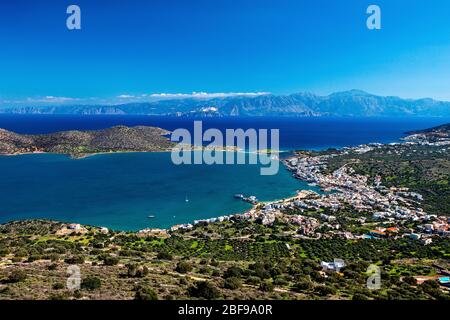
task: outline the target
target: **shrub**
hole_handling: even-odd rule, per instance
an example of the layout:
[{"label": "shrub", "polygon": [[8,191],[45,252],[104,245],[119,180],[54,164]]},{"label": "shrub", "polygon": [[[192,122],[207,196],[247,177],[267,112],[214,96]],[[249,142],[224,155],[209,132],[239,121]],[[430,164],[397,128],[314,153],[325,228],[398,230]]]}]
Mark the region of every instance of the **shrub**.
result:
[{"label": "shrub", "polygon": [[104,265],[109,266],[113,266],[118,264],[119,263],[119,259],[117,257],[111,256],[106,256],[102,258]]},{"label": "shrub", "polygon": [[40,259],[41,259],[41,256],[37,255],[30,255],[27,260],[28,263],[31,263]]},{"label": "shrub", "polygon": [[25,281],[27,277],[27,273],[25,271],[21,270],[15,270],[13,271],[12,271],[8,278],[8,282],[12,283],[16,283]]},{"label": "shrub", "polygon": [[187,262],[183,261],[182,261],[178,263],[175,270],[180,273],[186,273],[192,271],[193,268],[191,264]]},{"label": "shrub", "polygon": [[73,257],[69,257],[64,260],[67,264],[73,264],[71,265],[79,264],[83,264],[84,262],[84,257],[82,256],[71,256]]},{"label": "shrub", "polygon": [[231,289],[231,290],[235,290],[241,287],[242,283],[240,279],[236,277],[228,277],[224,282],[224,288]]},{"label": "shrub", "polygon": [[410,276],[407,276],[403,277],[403,282],[404,282],[410,285],[415,286],[417,283],[416,279],[414,277]]},{"label": "shrub", "polygon": [[258,277],[254,276],[250,276],[247,280],[246,282],[251,285],[259,285],[261,283],[261,279]]},{"label": "shrub", "polygon": [[59,293],[54,293],[50,294],[48,299],[51,300],[68,300],[69,298],[69,294],[66,292],[60,292],[62,293],[57,292]]},{"label": "shrub", "polygon": [[219,262],[216,260],[211,260],[210,265],[215,267],[219,266]]},{"label": "shrub", "polygon": [[0,294],[4,295],[8,295],[12,293],[12,291],[10,287],[9,286],[5,286],[5,287],[0,288]]},{"label": "shrub", "polygon": [[195,285],[188,288],[188,292],[191,297],[194,297],[207,299],[211,300],[212,299],[216,299],[220,297],[220,292],[214,285],[209,282],[205,281],[200,281],[202,282],[196,282],[196,284]]},{"label": "shrub", "polygon": [[52,261],[50,262],[55,262],[59,261],[59,255],[57,254],[52,254],[47,258],[50,258],[48,259]]},{"label": "shrub", "polygon": [[309,290],[313,287],[313,285],[311,281],[307,280],[299,280],[294,286],[294,290],[298,292]]},{"label": "shrub", "polygon": [[261,283],[259,288],[261,291],[268,292],[272,292],[274,290],[274,286],[271,282],[267,281],[265,281]]},{"label": "shrub", "polygon": [[46,268],[50,271],[52,271],[57,269],[58,265],[55,263],[53,263],[51,264]]},{"label": "shrub", "polygon": [[64,285],[61,283],[54,283],[52,287],[54,290],[60,290],[64,288]]},{"label": "shrub", "polygon": [[164,260],[172,260],[173,258],[173,257],[170,253],[165,251],[162,251],[157,254],[157,259]]},{"label": "shrub", "polygon": [[136,289],[135,298],[133,299],[138,300],[158,300],[158,298],[157,294],[152,288],[141,286],[140,286]]},{"label": "shrub", "polygon": [[149,269],[145,266],[141,266],[135,263],[131,263],[127,265],[127,273],[128,277],[144,277],[149,274]]},{"label": "shrub", "polygon": [[332,287],[323,285],[319,285],[315,287],[314,290],[318,295],[323,296],[332,295],[336,293],[336,289],[335,289]]},{"label": "shrub", "polygon": [[213,277],[217,277],[221,275],[220,271],[215,269],[214,269],[211,274]]},{"label": "shrub", "polygon": [[8,249],[4,247],[0,247],[0,256],[5,256],[9,254],[10,253],[9,249]]},{"label": "shrub", "polygon": [[368,297],[366,295],[359,293],[355,293],[352,298],[352,300],[368,300]]},{"label": "shrub", "polygon": [[237,277],[241,277],[243,270],[241,268],[234,266],[232,266],[227,269],[224,274],[224,278]]},{"label": "shrub", "polygon": [[97,277],[93,276],[89,276],[82,280],[81,284],[81,288],[83,289],[92,290],[99,289],[101,286],[101,280]]},{"label": "shrub", "polygon": [[273,282],[274,284],[275,285],[280,286],[284,286],[288,285],[289,282],[282,276],[279,276],[275,278]]}]

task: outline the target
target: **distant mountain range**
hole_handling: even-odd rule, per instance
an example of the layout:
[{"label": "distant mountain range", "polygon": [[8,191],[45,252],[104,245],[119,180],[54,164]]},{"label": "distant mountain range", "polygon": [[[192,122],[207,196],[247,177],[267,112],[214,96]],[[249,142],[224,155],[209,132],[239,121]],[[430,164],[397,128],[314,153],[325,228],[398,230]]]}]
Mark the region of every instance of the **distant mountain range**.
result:
[{"label": "distant mountain range", "polygon": [[16,107],[0,109],[0,113],[25,114],[88,114],[92,115],[105,114],[163,115],[178,116],[346,116],[363,117],[384,116],[388,117],[399,116],[434,116],[439,117],[450,116],[450,102],[437,101],[429,98],[415,100],[389,96],[385,97],[371,94],[358,90],[353,90],[335,93],[326,96],[320,96],[309,93],[300,93],[288,95],[262,95],[254,97],[244,96],[237,96],[220,98],[202,99],[191,98],[187,99],[163,100],[151,102],[122,104],[118,105],[68,105],[41,107],[32,106],[22,107]]}]

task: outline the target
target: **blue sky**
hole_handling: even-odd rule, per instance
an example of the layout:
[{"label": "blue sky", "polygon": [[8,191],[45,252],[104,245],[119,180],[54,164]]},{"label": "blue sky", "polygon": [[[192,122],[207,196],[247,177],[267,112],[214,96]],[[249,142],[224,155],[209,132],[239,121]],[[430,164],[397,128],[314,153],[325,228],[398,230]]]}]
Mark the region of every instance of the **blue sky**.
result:
[{"label": "blue sky", "polygon": [[[320,94],[356,88],[377,94],[416,98],[425,96],[450,101],[450,0],[316,0],[312,1],[290,0],[132,0],[122,1],[100,0],[16,0],[0,2],[0,105],[19,103],[35,104],[127,101],[160,93],[187,94],[194,92],[220,93],[241,92],[271,92],[277,94],[287,94],[300,91],[309,91]],[[373,31],[366,29],[366,8],[371,4],[380,5],[382,12],[382,30]],[[66,8],[71,4],[80,5],[82,15],[82,30],[70,31],[66,28]]]}]

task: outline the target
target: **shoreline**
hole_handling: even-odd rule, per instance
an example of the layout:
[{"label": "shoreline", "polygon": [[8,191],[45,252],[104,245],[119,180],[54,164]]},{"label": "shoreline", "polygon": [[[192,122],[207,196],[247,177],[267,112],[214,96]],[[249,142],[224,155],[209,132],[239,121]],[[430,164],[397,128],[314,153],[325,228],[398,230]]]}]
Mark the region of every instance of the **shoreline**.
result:
[{"label": "shoreline", "polygon": [[[60,155],[68,158],[72,160],[79,160],[99,155],[127,154],[132,153],[142,154],[151,153],[169,153],[174,152],[171,150],[160,150],[156,151],[123,151],[101,152],[83,155],[82,157],[73,157],[72,155],[65,153],[55,153],[38,151],[32,152],[8,154],[0,154],[0,156],[8,157],[32,155]],[[282,201],[286,201],[288,199],[296,198],[301,190],[295,190],[293,195],[286,198],[273,199],[263,202],[259,202],[251,207],[238,212],[230,213],[225,213],[221,216],[227,216],[227,217],[244,215],[247,212],[255,209],[259,205]],[[13,219],[0,223],[0,225],[17,221],[22,221],[45,220],[67,224],[74,223],[89,226],[100,228],[103,226],[99,225],[83,224],[73,220],[62,220],[47,218],[32,218],[26,219]],[[255,153],[259,154],[274,151],[270,150],[260,150],[249,152],[248,150],[236,149],[223,149],[217,150],[217,148],[203,148],[199,149],[185,150],[185,152],[191,152],[213,150],[220,152],[247,153],[245,154]],[[156,229],[169,231],[170,229],[181,224],[173,224],[162,228],[154,227],[147,227],[143,226],[142,228],[135,230],[125,230],[118,228],[114,230],[122,232],[140,233],[143,230],[147,230]],[[292,152],[294,150],[278,150],[272,159],[283,163],[283,168],[287,169],[283,162],[283,160],[278,157],[279,154]],[[203,219],[199,219],[199,221],[214,219],[218,217],[210,217]],[[190,220],[182,224],[191,224],[197,220]],[[297,179],[290,174],[290,179]]]},{"label": "shoreline", "polygon": [[[294,195],[289,197],[279,199],[275,199],[267,201],[259,201],[250,208],[241,212],[225,214],[220,217],[213,217],[206,219],[194,220],[183,224],[173,225],[163,228],[146,228],[139,230],[128,231],[122,230],[116,230],[119,231],[137,233],[147,230],[163,230],[168,231],[175,227],[179,227],[185,225],[191,225],[197,221],[201,222],[204,221],[211,221],[213,222],[218,221],[217,219],[225,217],[231,217],[242,216],[254,212],[258,209],[258,206],[262,206],[291,201],[298,199],[301,194],[305,192],[311,192],[318,193],[312,190],[304,189],[302,190],[296,190]],[[160,150],[156,151],[117,151],[88,154],[82,157],[70,157],[73,159],[80,159],[103,154],[128,153],[162,153],[171,152],[174,150]],[[357,146],[349,146],[338,148],[333,148],[339,151],[348,148],[352,148],[366,146],[373,144],[380,144],[385,145],[385,143],[369,143],[365,144],[361,144]],[[41,152],[37,151],[37,152],[14,154],[0,154],[0,156],[14,156],[32,154],[53,154],[51,153]],[[277,158],[277,160],[282,163],[285,169],[289,171],[289,167],[286,162],[295,157],[295,155],[293,155],[284,159]],[[285,151],[279,150],[278,153],[286,153],[300,151],[319,151],[317,150],[306,150],[292,149],[294,150]],[[235,150],[223,149],[218,152],[242,152],[249,153],[245,150]],[[291,178],[301,181],[308,182],[292,174]],[[11,220],[10,222],[14,221],[33,220],[40,220],[38,219],[24,219],[22,220]],[[56,153],[54,155],[61,155],[72,156],[70,154]],[[194,152],[199,150],[191,149],[193,150],[185,150],[185,152]],[[408,142],[402,140],[401,142],[397,142],[397,144],[404,144]],[[262,152],[267,152],[267,150],[258,150],[257,153]],[[208,148],[201,148],[202,152]],[[59,221],[63,223],[71,223],[69,222],[65,222]],[[217,148],[212,148],[217,151]],[[57,219],[52,221],[58,221]]]},{"label": "shoreline", "polygon": [[[138,153],[171,153],[175,151],[168,148],[168,150],[142,151],[120,151],[100,152],[85,154],[79,156],[75,156],[71,154],[67,153],[56,153],[40,151],[35,152],[13,153],[8,154],[4,153],[0,153],[0,156],[9,157],[21,156],[30,155],[60,155],[69,157],[71,159],[76,160],[83,159],[99,155],[127,154]],[[259,150],[250,152],[246,150],[239,149],[217,148],[204,148],[200,149],[184,150],[180,149],[176,152],[184,151],[185,152],[211,151],[220,152],[230,152],[250,154],[273,154],[278,155],[284,153],[288,153],[296,150],[280,150],[276,151],[268,150]]]},{"label": "shoreline", "polygon": [[[175,224],[171,224],[165,227],[149,227],[143,226],[142,228],[130,230],[118,228],[106,227],[111,230],[118,232],[133,233],[133,234],[144,233],[151,233],[157,231],[169,232],[181,228],[187,225],[194,225],[197,223],[208,222],[206,223],[215,222],[219,222],[219,218],[227,218],[224,220],[228,220],[232,218],[240,218],[244,217],[250,213],[254,213],[259,207],[279,203],[285,203],[299,198],[304,193],[312,193],[318,194],[317,192],[311,189],[295,189],[292,195],[287,196],[264,201],[259,201],[255,204],[250,204],[250,207],[237,212],[225,213],[219,216],[212,216],[204,218],[194,219],[181,223]],[[97,224],[82,223],[76,220],[63,220],[41,217],[34,218],[12,219],[4,222],[0,222],[0,225],[16,222],[27,221],[37,221],[42,220],[55,222],[65,224],[79,224],[83,226],[87,226],[97,228],[105,228],[105,225]],[[290,175],[290,179],[301,181],[304,181],[297,178],[293,175]],[[278,159],[282,163],[285,170],[288,170],[283,161]],[[237,199],[235,201],[243,201]]]}]

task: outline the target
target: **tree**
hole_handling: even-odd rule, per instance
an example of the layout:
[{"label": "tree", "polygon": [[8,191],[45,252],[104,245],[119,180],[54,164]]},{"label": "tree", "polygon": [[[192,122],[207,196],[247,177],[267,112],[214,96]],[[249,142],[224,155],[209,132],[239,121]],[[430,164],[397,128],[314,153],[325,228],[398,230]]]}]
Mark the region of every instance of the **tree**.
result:
[{"label": "tree", "polygon": [[203,298],[206,299],[210,300],[212,299],[216,299],[220,297],[220,292],[214,285],[209,282],[205,281],[200,281],[195,283],[195,285],[188,288],[188,292],[191,297]]}]

